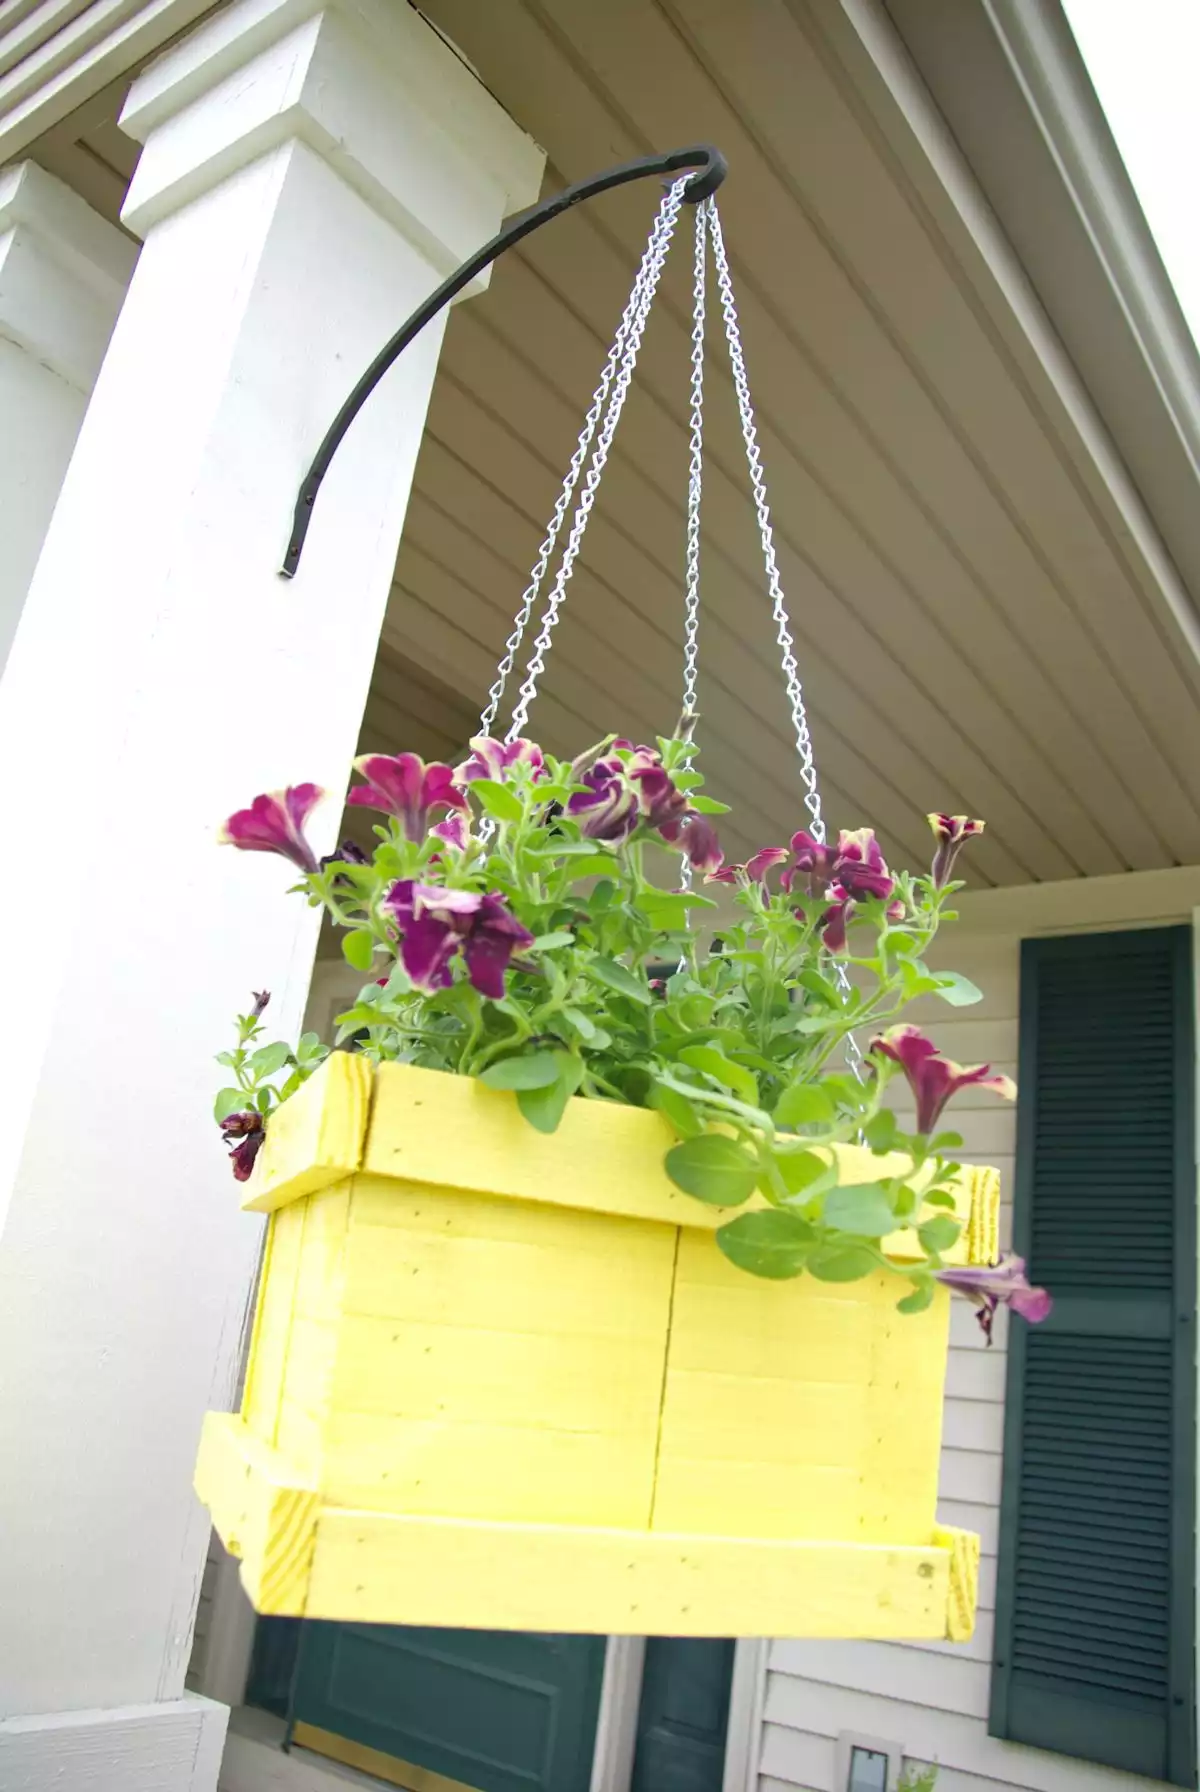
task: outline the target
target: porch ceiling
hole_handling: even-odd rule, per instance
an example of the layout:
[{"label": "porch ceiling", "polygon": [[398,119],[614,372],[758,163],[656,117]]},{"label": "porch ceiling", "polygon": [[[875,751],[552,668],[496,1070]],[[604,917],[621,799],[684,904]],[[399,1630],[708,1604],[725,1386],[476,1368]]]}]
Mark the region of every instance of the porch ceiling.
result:
[{"label": "porch ceiling", "polygon": [[[1028,340],[998,315],[993,275],[913,181],[845,52],[842,7],[788,0],[422,0],[426,10],[516,118],[549,150],[548,189],[621,159],[705,138],[720,144],[732,166],[720,200],[740,301],[778,540],[827,803],[836,823],[875,823],[898,861],[920,863],[929,849],[923,814],[934,807],[985,815],[990,829],[974,860],[980,881],[1010,883],[1200,862],[1200,673],[1154,575],[1095,476],[1092,456]],[[487,296],[457,308],[449,327],[398,564],[385,637],[397,651],[477,704],[483,701],[643,244],[655,196],[646,182],[566,215],[502,260]],[[613,728],[643,737],[668,728],[678,710],[691,246],[676,244],[532,722],[553,749],[575,748]],[[728,848],[780,840],[803,819],[724,353],[712,330],[704,520],[701,733],[711,788],[735,807]]]}]

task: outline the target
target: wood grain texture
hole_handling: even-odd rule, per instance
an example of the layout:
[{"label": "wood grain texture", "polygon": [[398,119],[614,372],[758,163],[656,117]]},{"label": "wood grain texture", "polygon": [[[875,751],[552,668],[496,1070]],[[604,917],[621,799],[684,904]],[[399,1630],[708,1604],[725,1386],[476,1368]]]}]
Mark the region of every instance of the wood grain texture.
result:
[{"label": "wood grain texture", "polygon": [[[852,1284],[759,1281],[732,1267],[711,1234],[723,1216],[671,1188],[660,1163],[671,1136],[658,1114],[575,1100],[556,1136],[532,1133],[511,1097],[444,1074],[393,1065],[379,1069],[360,1171],[305,1193],[314,1155],[325,1173],[355,1157],[367,1100],[360,1059],[348,1088],[334,1059],[302,1092],[306,1111],[278,1143],[270,1187],[294,1191],[273,1213],[242,1421],[215,1417],[206,1433],[198,1482],[259,1610],[496,1627],[714,1635],[946,1636],[952,1591],[956,1634],[975,1607],[953,1539],[940,1540],[931,1559],[951,1303],[943,1290],[924,1315],[897,1315],[898,1280],[884,1273]],[[959,1186],[972,1249],[989,1246],[998,1198],[995,1174],[969,1172]],[[436,1598],[403,1567],[404,1598],[370,1565],[376,1552],[406,1564],[412,1548],[458,1565]],[[960,1424],[961,1498],[988,1498],[976,1482],[985,1437]],[[317,1510],[330,1543],[319,1591],[306,1585]],[[878,1160],[855,1146],[838,1150],[849,1180],[878,1173]],[[472,1553],[482,1537],[498,1559],[483,1574]],[[936,1622],[925,1580],[938,1575]],[[692,1544],[703,1555],[705,1578],[696,1580]],[[632,1562],[612,1581],[614,1551]],[[618,1589],[628,1574],[637,1576],[637,1597]],[[527,1571],[538,1593],[512,1591]]]},{"label": "wood grain texture", "polygon": [[323,1065],[273,1116],[241,1204],[247,1210],[267,1213],[350,1174],[360,1165],[371,1092],[371,1065],[355,1052],[333,1052]]},{"label": "wood grain texture", "polygon": [[670,1635],[945,1636],[952,1551],[936,1544],[897,1549],[871,1545],[768,1541],[526,1525],[510,1527],[325,1509],[318,1522],[307,1614],[353,1621],[486,1627],[502,1613],[506,1628]]}]

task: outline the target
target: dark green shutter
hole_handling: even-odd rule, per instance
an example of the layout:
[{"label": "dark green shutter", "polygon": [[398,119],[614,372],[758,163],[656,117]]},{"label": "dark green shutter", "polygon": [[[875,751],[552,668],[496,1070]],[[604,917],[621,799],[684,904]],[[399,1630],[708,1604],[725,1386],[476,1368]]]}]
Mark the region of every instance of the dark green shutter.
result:
[{"label": "dark green shutter", "polygon": [[1025,942],[1023,953],[1014,1244],[1057,1303],[1043,1326],[1011,1325],[990,1732],[1008,1739],[1195,1788],[1195,1326],[1196,1270],[1192,944],[1183,927]]},{"label": "dark green shutter", "polygon": [[600,1637],[491,1632],[309,1621],[303,1625],[290,1714],[293,1723],[306,1723],[485,1792],[589,1792],[606,1642]]},{"label": "dark green shutter", "polygon": [[656,1637],[647,1639],[631,1792],[720,1792],[724,1782],[726,1741],[735,1643],[728,1640]]}]

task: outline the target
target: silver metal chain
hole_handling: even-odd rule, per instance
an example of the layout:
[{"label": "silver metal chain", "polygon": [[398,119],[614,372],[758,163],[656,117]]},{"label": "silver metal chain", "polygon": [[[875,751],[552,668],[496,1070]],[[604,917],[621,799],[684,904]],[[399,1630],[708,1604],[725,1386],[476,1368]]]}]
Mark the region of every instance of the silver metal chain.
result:
[{"label": "silver metal chain", "polygon": [[491,733],[559,536],[617,372],[626,351],[630,331],[642,308],[645,281],[652,261],[657,253],[657,235],[670,211],[672,229],[680,207],[670,191],[664,195],[647,246],[622,317],[607,356],[545,536],[541,544],[492,685],[479,724],[479,734]]},{"label": "silver metal chain", "polygon": [[[700,517],[703,465],[703,420],[708,214],[713,202],[709,197],[695,207],[693,306],[691,357],[689,464],[686,519],[683,702],[683,715],[695,715],[697,708],[700,604]],[[692,867],[686,852],[681,859],[681,887],[685,892],[692,888]],[[681,958],[680,969],[687,961]]]},{"label": "silver metal chain", "polygon": [[703,463],[703,409],[706,306],[707,217],[713,203],[709,197],[695,207],[693,318],[691,338],[691,397],[686,542],[683,706],[685,713],[694,713],[697,706],[697,688],[700,604],[699,587],[700,515]]},{"label": "silver metal chain", "polygon": [[729,266],[719,217],[714,203],[709,212],[709,226],[731,364],[773,614],[781,656],[812,836],[821,844],[826,837],[811,738],[792,634],[777,564],[770,513]]},{"label": "silver metal chain", "polygon": [[542,675],[566,588],[576,560],[636,364],[645,326],[678,217],[689,176],[676,181],[664,198],[655,221],[630,302],[630,322],[624,336],[609,399],[572,524],[506,737],[509,742],[522,734]]},{"label": "silver metal chain", "polygon": [[[772,610],[781,657],[812,837],[824,845],[826,834],[810,729],[788,613],[775,551],[772,524],[729,265],[715,201],[708,202],[708,221],[729,353]],[[852,1032],[845,1041],[847,1059],[856,1078],[863,1079],[863,1058]],[[843,995],[851,992],[851,983],[845,967],[839,959],[833,964],[836,983]]]}]

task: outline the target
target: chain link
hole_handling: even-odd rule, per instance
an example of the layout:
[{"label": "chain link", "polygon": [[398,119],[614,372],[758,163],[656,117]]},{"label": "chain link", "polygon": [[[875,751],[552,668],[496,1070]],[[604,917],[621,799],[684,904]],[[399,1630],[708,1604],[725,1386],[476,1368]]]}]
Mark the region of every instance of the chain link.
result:
[{"label": "chain link", "polygon": [[[792,633],[776,557],[770,512],[729,265],[716,203],[709,200],[708,221],[732,371],[762,549],[803,784],[812,837],[823,845],[826,834],[811,736]],[[852,1033],[846,1037],[846,1056],[854,1075],[863,1080],[863,1055]],[[837,987],[846,996],[852,987],[844,964],[839,959],[834,966]]]},{"label": "chain link", "polygon": [[631,298],[632,315],[625,335],[606,413],[603,420],[571,528],[506,737],[509,742],[519,736],[527,725],[529,710],[537,692],[568,581],[572,573],[634,371],[645,326],[681,207],[688,177],[674,182],[660,207]]},{"label": "chain link", "polygon": [[545,536],[541,544],[492,685],[477,730],[483,736],[491,733],[540,591],[567,512],[612,387],[614,376],[625,352],[630,329],[641,307],[644,288],[656,243],[656,237],[672,204],[672,193],[664,194],[639,270],[605,362]]},{"label": "chain link", "polygon": [[[695,207],[693,318],[691,337],[691,364],[689,462],[686,522],[683,706],[684,716],[696,715],[697,707],[700,601],[700,516],[703,464],[703,419],[708,211],[713,201],[706,198]],[[686,892],[692,887],[692,866],[685,852],[681,859],[681,887]]]}]

